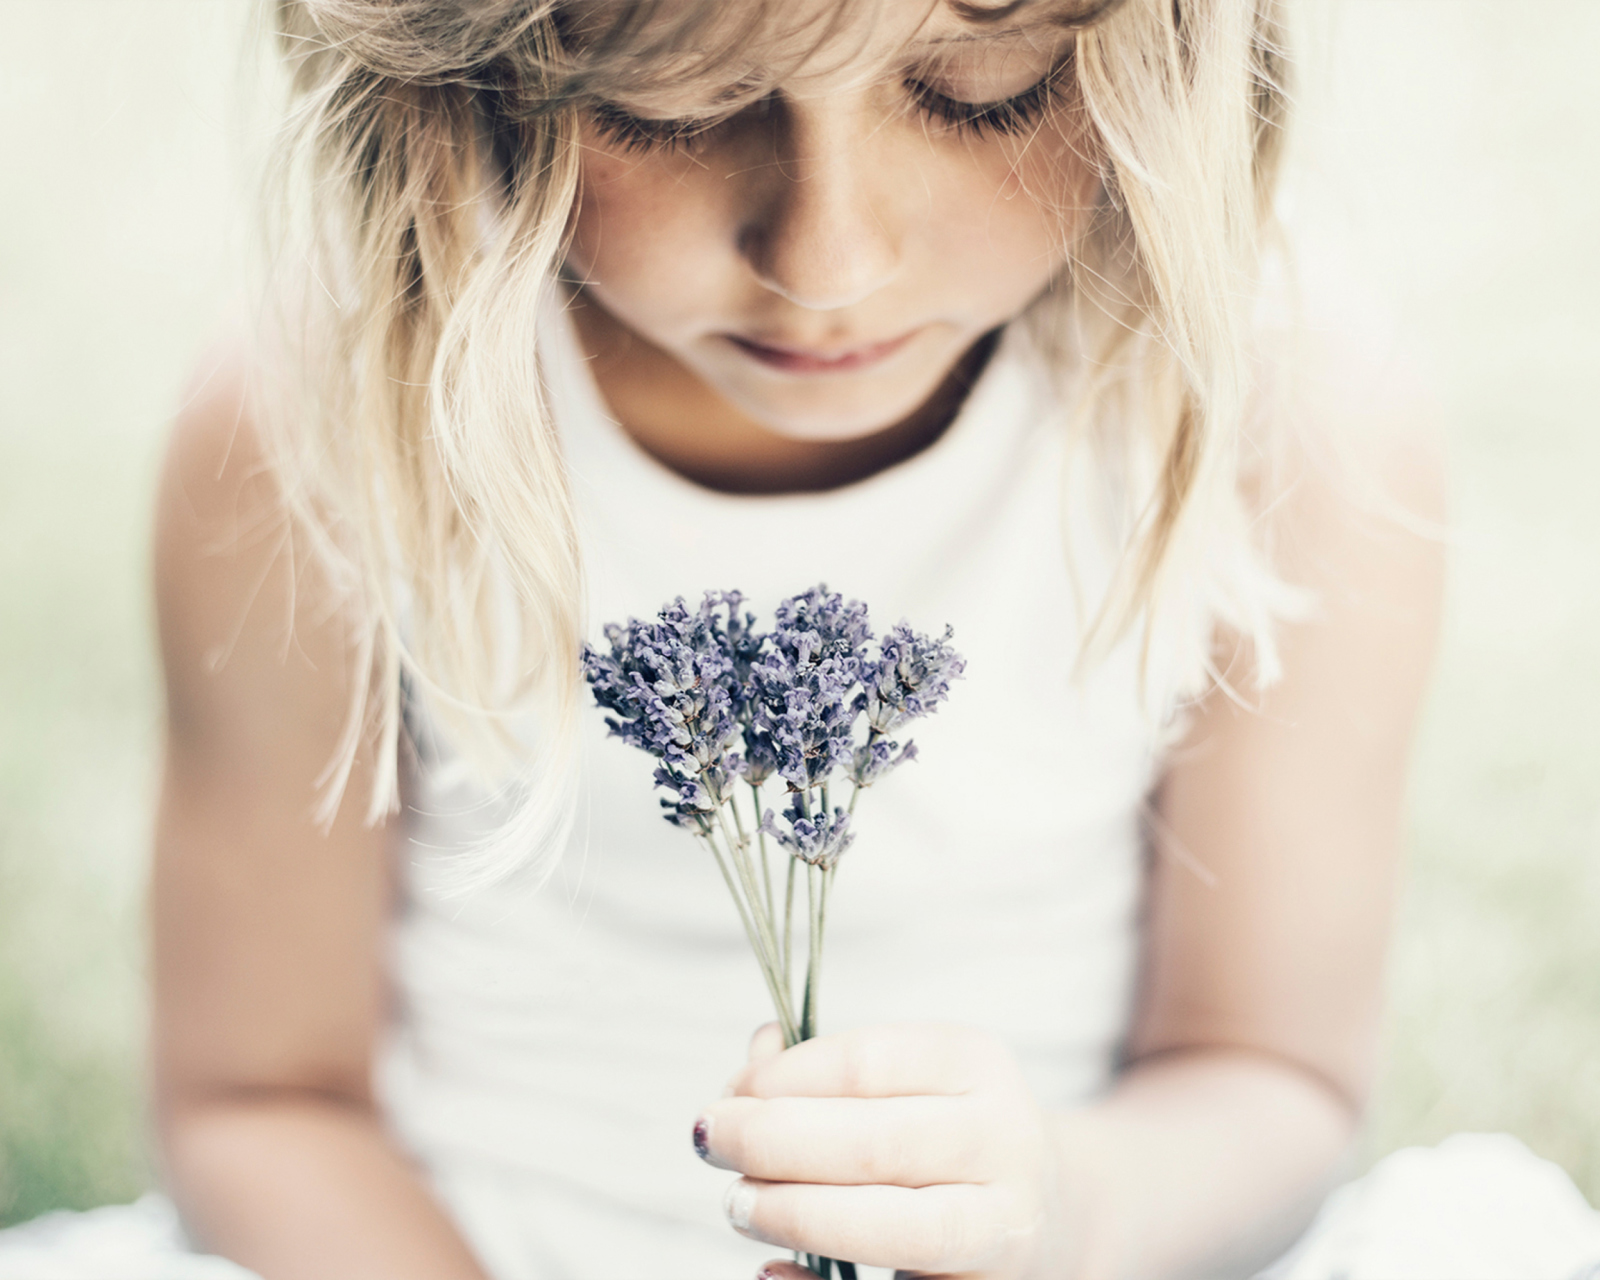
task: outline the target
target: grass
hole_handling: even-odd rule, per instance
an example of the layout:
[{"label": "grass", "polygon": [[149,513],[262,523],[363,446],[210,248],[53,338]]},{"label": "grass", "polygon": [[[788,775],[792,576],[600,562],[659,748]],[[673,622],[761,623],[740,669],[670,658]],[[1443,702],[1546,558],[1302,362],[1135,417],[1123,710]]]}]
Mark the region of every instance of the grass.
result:
[{"label": "grass", "polygon": [[[1582,0],[1546,0],[1536,25],[1507,22],[1503,5],[1466,0],[1344,0],[1328,12],[1311,76],[1326,83],[1308,134],[1376,277],[1399,304],[1402,324],[1435,372],[1452,439],[1457,530],[1445,642],[1417,753],[1406,886],[1394,950],[1388,1047],[1368,1140],[1371,1155],[1463,1129],[1509,1130],[1564,1166],[1600,1201],[1600,783],[1600,507],[1590,491],[1599,469],[1599,252],[1584,218],[1600,189],[1595,159],[1575,142],[1600,130],[1600,91],[1584,59],[1600,35],[1600,10]],[[149,1182],[141,1098],[142,890],[158,722],[143,542],[163,426],[222,296],[239,219],[228,180],[230,96],[241,0],[8,0],[0,59],[0,165],[12,196],[0,208],[0,775],[0,1222],[130,1197]]]}]

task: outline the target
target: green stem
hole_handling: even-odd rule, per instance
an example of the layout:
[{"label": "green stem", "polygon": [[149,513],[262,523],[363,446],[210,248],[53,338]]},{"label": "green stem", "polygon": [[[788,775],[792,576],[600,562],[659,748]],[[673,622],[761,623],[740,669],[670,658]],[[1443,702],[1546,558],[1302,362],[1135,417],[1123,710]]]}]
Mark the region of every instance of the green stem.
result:
[{"label": "green stem", "polygon": [[[858,799],[861,793],[865,788],[852,781],[852,791],[847,811],[849,815],[853,817]],[[869,729],[867,744],[868,750],[883,735],[876,729]]]},{"label": "green stem", "polygon": [[786,989],[792,990],[792,924],[796,871],[798,860],[791,853],[786,879],[784,920],[783,927],[783,972]]},{"label": "green stem", "polygon": [[749,908],[759,927],[764,946],[762,953],[775,969],[778,962],[778,949],[772,921],[766,914],[748,855],[747,844],[744,840],[735,838],[720,805],[716,812],[719,825],[730,851],[731,859],[743,884]]},{"label": "green stem", "polygon": [[[759,845],[762,874],[765,885],[769,918],[776,920],[775,904],[771,877],[767,838],[762,826],[762,817],[760,801],[760,789],[758,785],[750,784],[752,806],[754,813],[754,821]],[[787,962],[785,961],[785,979],[787,982]]]},{"label": "green stem", "polygon": [[758,935],[745,904],[725,860],[714,839],[712,832],[708,829],[702,836],[715,859],[737,908],[742,923],[768,986],[787,1044],[797,1043],[799,1037],[788,1004],[787,994],[778,983],[776,974],[764,956]]},{"label": "green stem", "polygon": [[809,1039],[817,1034],[816,1015],[819,979],[818,964],[820,960],[818,872],[816,866],[807,863],[808,926],[808,964],[805,996],[801,1024],[802,1039]]}]

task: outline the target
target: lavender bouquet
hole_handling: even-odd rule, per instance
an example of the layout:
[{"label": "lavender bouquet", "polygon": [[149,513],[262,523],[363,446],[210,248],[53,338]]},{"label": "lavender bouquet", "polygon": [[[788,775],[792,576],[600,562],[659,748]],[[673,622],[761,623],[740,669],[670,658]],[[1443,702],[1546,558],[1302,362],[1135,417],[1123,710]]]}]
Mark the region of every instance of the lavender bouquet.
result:
[{"label": "lavender bouquet", "polygon": [[[609,653],[585,645],[582,668],[612,734],[654,756],[666,819],[704,842],[726,882],[771,996],[787,1047],[817,1035],[821,966],[828,901],[840,859],[855,839],[852,821],[861,793],[917,754],[913,743],[895,737],[904,726],[937,708],[965,663],[950,645],[951,629],[934,639],[900,623],[874,642],[866,607],[818,586],[779,603],[772,631],[761,633],[738,592],[709,592],[693,612],[680,597],[650,621],[606,626]],[[806,957],[799,999],[794,951],[797,880],[804,875]],[[764,806],[763,791],[770,781],[787,797],[781,815]],[[781,911],[770,854],[773,844],[780,850]],[[829,1259],[809,1258],[816,1274],[830,1275]],[[849,1280],[854,1268],[841,1262],[841,1276]]]}]

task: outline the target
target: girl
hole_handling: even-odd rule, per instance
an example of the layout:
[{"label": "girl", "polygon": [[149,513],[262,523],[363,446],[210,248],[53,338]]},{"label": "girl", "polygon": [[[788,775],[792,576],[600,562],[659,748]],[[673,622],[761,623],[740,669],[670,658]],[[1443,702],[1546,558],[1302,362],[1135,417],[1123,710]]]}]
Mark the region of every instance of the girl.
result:
[{"label": "girl", "polygon": [[[272,329],[233,352],[181,415],[161,496],[156,570],[170,719],[154,882],[157,1110],[168,1179],[191,1234],[264,1277],[785,1277],[791,1249],[921,1276],[1111,1277],[1244,1273],[1283,1246],[1338,1171],[1369,1086],[1405,757],[1433,639],[1441,565],[1432,543],[1360,512],[1329,458],[1354,454],[1390,499],[1427,518],[1440,510],[1438,467],[1409,403],[1356,332],[1290,324],[1272,212],[1289,99],[1282,13],[1265,0],[276,0],[290,98],[277,179]],[[579,704],[575,655],[599,624],[705,588],[740,588],[762,606],[820,579],[870,602],[879,623],[954,624],[969,674],[864,818],[830,927],[829,1035],[783,1053],[768,1029],[744,1047],[763,992],[713,868],[659,817],[643,771]]]}]

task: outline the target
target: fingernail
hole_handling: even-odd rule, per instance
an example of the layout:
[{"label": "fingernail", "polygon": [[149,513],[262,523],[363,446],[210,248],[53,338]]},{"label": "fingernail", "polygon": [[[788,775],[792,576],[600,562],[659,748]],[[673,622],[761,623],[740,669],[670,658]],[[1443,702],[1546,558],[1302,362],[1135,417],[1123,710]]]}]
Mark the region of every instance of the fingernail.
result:
[{"label": "fingernail", "polygon": [[756,1195],[755,1187],[743,1178],[731,1185],[725,1197],[724,1208],[729,1221],[734,1228],[741,1232],[748,1232]]},{"label": "fingernail", "polygon": [[703,1159],[709,1159],[709,1123],[707,1119],[702,1117],[695,1122],[693,1129],[693,1145],[698,1156]]}]

